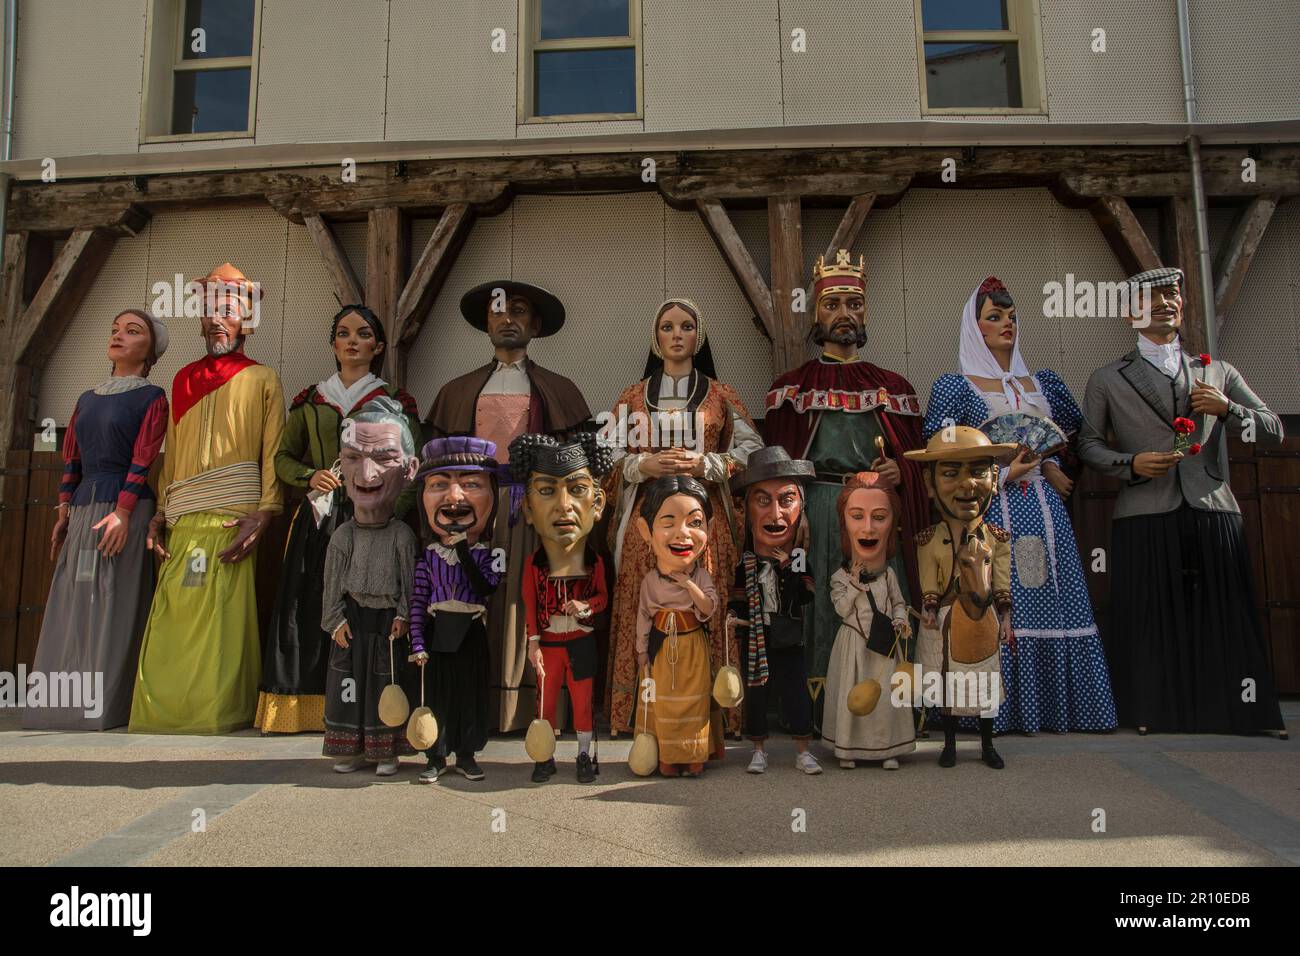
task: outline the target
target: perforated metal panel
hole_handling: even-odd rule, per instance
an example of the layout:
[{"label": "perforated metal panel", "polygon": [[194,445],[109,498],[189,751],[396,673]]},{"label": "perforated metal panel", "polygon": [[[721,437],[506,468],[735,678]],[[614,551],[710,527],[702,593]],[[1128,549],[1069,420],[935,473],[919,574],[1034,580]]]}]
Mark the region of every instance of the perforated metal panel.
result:
[{"label": "perforated metal panel", "polygon": [[1281,414],[1300,413],[1300,290],[1300,204],[1292,202],[1281,206],[1275,212],[1232,309],[1221,328],[1217,349],[1224,360],[1236,366],[1251,387],[1274,412]]},{"label": "perforated metal panel", "polygon": [[[772,378],[771,347],[769,340],[756,328],[752,310],[698,216],[664,207],[665,297],[684,296],[700,305],[719,378],[736,389],[751,415],[763,415],[763,401]],[[650,322],[648,314],[642,326],[648,346]]]},{"label": "perforated metal panel", "polygon": [[[852,123],[918,119],[920,114],[914,6],[906,0],[888,3],[827,3],[822,0],[781,0],[779,42],[782,46],[784,121],[788,125]],[[797,27],[806,31],[806,52],[793,52],[791,33]]]},{"label": "perforated metal panel", "polygon": [[290,396],[336,372],[334,357],[329,341],[330,322],[338,307],[330,278],[315,244],[304,226],[289,224],[284,278],[283,345],[279,372],[286,395]]},{"label": "perforated metal panel", "polygon": [[383,137],[385,100],[386,44],[389,29],[387,0],[262,0],[261,47],[258,69],[256,140],[258,144],[281,143],[382,141]]},{"label": "perforated metal panel", "polygon": [[1300,33],[1300,0],[1199,0],[1189,5],[1192,48],[1196,83],[1198,120],[1202,122],[1234,122],[1280,120],[1300,117],[1300,60],[1295,52]]},{"label": "perforated metal panel", "polygon": [[[430,3],[425,0],[392,0],[388,67],[387,140],[510,138],[516,135],[517,0],[477,0],[473,3]],[[509,36],[508,50],[497,54],[491,51],[491,31],[500,26]]]},{"label": "perforated metal panel", "polygon": [[645,124],[647,131],[781,126],[780,24],[775,0],[713,0],[698,4],[647,2],[642,7]]},{"label": "perforated metal panel", "polygon": [[146,12],[145,0],[105,0],[92,4],[66,0],[20,3],[17,37],[13,157],[17,159],[127,152],[137,149]]},{"label": "perforated metal panel", "polygon": [[[1041,0],[1041,27],[1049,111],[1052,122],[1112,123],[1117,122],[1177,123],[1184,120],[1179,44],[1174,3],[1134,4],[1124,0],[1092,0],[1086,4]],[[1106,30],[1106,53],[1092,53],[1092,30],[1099,28]]]},{"label": "perforated metal panel", "polygon": [[[112,320],[120,310],[130,307],[149,307],[147,274],[151,227],[146,227],[138,236],[119,239],[68,327],[41,377],[37,414],[37,422],[47,417],[53,418],[59,427],[66,426],[80,394],[110,377],[110,363],[106,353]],[[169,389],[170,376],[159,369],[151,373],[151,380]],[[173,344],[180,336],[173,334]]]}]

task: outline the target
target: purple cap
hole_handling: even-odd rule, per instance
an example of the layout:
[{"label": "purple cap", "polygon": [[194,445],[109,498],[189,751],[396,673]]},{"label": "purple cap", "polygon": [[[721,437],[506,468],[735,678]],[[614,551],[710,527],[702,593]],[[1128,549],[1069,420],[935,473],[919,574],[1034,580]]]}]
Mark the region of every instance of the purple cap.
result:
[{"label": "purple cap", "polygon": [[502,469],[495,457],[497,449],[493,441],[470,436],[451,436],[432,439],[423,446],[421,465],[416,477],[420,479],[430,473],[446,471],[486,471],[498,475]]}]

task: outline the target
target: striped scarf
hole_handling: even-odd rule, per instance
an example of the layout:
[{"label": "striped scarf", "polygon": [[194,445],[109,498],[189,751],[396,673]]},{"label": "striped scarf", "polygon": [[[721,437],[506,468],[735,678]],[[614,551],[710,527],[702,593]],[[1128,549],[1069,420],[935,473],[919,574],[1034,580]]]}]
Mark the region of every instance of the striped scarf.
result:
[{"label": "striped scarf", "polygon": [[762,591],[758,577],[758,559],[752,551],[745,551],[741,557],[745,573],[746,596],[749,610],[749,627],[747,685],[752,687],[765,685],[769,677],[769,668],[765,638],[764,615],[762,604]]}]

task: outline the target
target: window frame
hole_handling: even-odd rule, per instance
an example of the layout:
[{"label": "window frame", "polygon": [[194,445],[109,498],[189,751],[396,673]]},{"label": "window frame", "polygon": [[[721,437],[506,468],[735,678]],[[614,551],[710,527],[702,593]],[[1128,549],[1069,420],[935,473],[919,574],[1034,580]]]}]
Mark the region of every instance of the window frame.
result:
[{"label": "window frame", "polygon": [[[641,0],[628,0],[629,32],[625,37],[583,37],[548,40],[540,40],[540,0],[519,0],[517,95],[517,125],[640,120],[644,119],[642,53]],[[539,116],[534,114],[535,82],[535,54],[539,52],[578,51],[630,48],[634,51],[635,111],[616,113],[585,113]]]},{"label": "window frame", "polygon": [[[955,116],[966,115],[1047,115],[1046,89],[1043,69],[1040,0],[1007,0],[1008,30],[960,30],[924,31],[923,0],[914,0],[917,41],[917,56],[919,80],[919,102],[921,115]],[[924,47],[927,42],[936,43],[991,42],[1013,42],[1017,45],[1022,107],[930,107],[928,103],[927,73]]]},{"label": "window frame", "polygon": [[[255,137],[262,0],[253,0],[254,7],[250,56],[185,59],[181,52],[187,39],[184,32],[184,0],[151,0],[147,6],[146,29],[139,135],[140,144],[190,142],[214,140],[249,139]],[[158,133],[151,130],[162,128],[170,130],[177,72],[210,72],[239,68],[249,68],[249,97],[246,128],[242,130],[227,130],[197,133]]]}]

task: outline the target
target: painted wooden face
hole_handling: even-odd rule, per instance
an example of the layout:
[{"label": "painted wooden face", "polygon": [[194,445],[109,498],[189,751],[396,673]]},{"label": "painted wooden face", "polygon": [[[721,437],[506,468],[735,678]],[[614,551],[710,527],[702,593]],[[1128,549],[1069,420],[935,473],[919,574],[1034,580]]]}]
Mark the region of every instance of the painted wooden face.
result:
[{"label": "painted wooden face", "polygon": [[659,317],[656,324],[656,340],[662,357],[669,361],[684,361],[690,359],[696,354],[698,342],[698,324],[696,319],[687,311],[679,306],[671,306]]},{"label": "painted wooden face", "polygon": [[116,366],[119,362],[128,367],[138,364],[147,364],[152,346],[152,330],[144,319],[130,313],[125,313],[116,317],[112,324],[108,349],[108,359]]},{"label": "painted wooden face", "polygon": [[925,472],[927,487],[944,515],[968,523],[978,520],[983,514],[991,500],[999,466],[991,459],[976,459],[968,461],[940,461]]},{"label": "painted wooden face", "polygon": [[876,488],[858,488],[850,494],[844,510],[844,524],[853,558],[861,562],[873,573],[884,568],[888,558],[889,543],[894,532],[896,519],[888,497],[884,491]]},{"label": "painted wooden face", "polygon": [[524,502],[524,516],[542,539],[559,544],[566,550],[582,545],[589,536],[595,523],[603,512],[605,501],[604,492],[595,481],[588,468],[584,467],[562,478],[535,472],[529,476]]},{"label": "painted wooden face", "polygon": [[983,301],[978,319],[979,330],[991,353],[1009,352],[1014,346],[1018,332],[1016,314],[1014,305],[1000,306],[990,296]]},{"label": "painted wooden face", "polygon": [[358,521],[365,523],[381,523],[391,517],[397,497],[418,469],[418,459],[403,452],[400,427],[390,422],[349,422],[343,429],[340,448],[340,470]]},{"label": "painted wooden face", "polygon": [[499,302],[499,297],[493,296],[489,297],[487,321],[487,328],[490,340],[494,347],[512,348],[525,348],[536,335],[539,330],[539,320],[530,300],[522,296],[515,295],[506,297],[502,308],[494,308]]},{"label": "painted wooden face", "polygon": [[842,345],[853,345],[858,343],[865,327],[865,297],[859,292],[830,292],[819,298],[816,304],[816,318],[823,340]]},{"label": "painted wooden face", "polygon": [[377,338],[369,323],[360,315],[354,312],[345,315],[340,319],[336,328],[333,343],[333,349],[340,366],[363,366],[368,368],[375,356],[382,354],[384,346]]},{"label": "painted wooden face", "polygon": [[490,476],[483,470],[433,472],[425,476],[422,494],[425,511],[431,528],[442,542],[458,534],[465,534],[470,544],[476,543],[482,536],[491,515],[494,493]]},{"label": "painted wooden face", "polygon": [[679,572],[690,573],[696,563],[704,553],[708,542],[708,524],[701,503],[690,495],[676,494],[666,499],[655,516],[652,527],[639,515],[636,523],[642,536],[651,546],[659,571],[664,574]]},{"label": "painted wooden face", "polygon": [[746,514],[756,553],[769,557],[778,550],[789,555],[793,548],[799,521],[803,508],[803,498],[800,484],[788,478],[775,478],[756,483],[746,495]]},{"label": "painted wooden face", "polygon": [[1184,299],[1177,284],[1151,287],[1142,286],[1128,318],[1134,329],[1155,332],[1169,332],[1176,331],[1181,327],[1183,315]]},{"label": "painted wooden face", "polygon": [[204,313],[201,320],[201,331],[209,355],[215,357],[236,351],[249,329],[245,324],[252,317],[245,302],[236,291],[223,287],[221,283],[204,286]]}]

